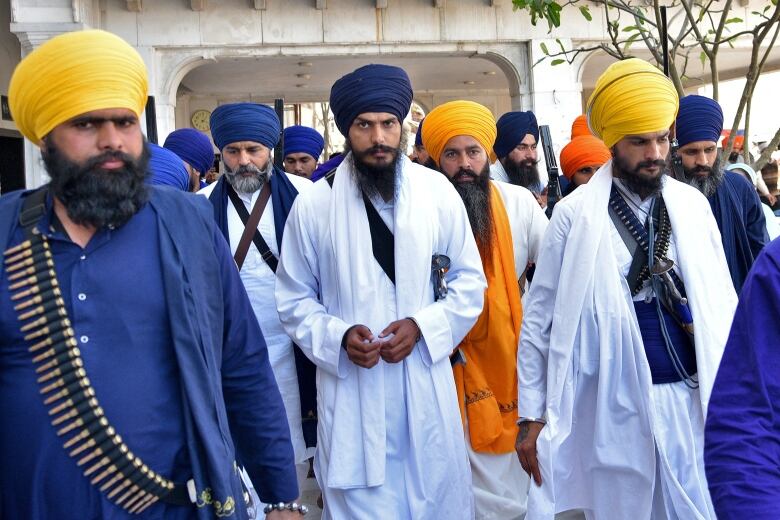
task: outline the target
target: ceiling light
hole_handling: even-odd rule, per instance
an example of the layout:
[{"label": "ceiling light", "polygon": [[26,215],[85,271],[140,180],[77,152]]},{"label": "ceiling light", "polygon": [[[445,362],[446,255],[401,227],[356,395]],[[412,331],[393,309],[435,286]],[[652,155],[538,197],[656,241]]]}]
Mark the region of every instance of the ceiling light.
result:
[{"label": "ceiling light", "polygon": [[463,84],[466,85],[472,85],[476,84],[476,82],[472,80],[467,80],[469,81],[463,81]]},{"label": "ceiling light", "polygon": [[306,84],[296,84],[295,86],[298,88],[303,88],[309,86]]},{"label": "ceiling light", "polygon": [[482,74],[488,76],[495,76],[496,74],[496,72],[494,71],[487,71],[482,73]]},{"label": "ceiling light", "polygon": [[306,73],[302,73],[300,74],[296,74],[297,77],[302,79],[309,80],[311,77],[311,75]]},{"label": "ceiling light", "polygon": [[301,67],[311,67],[314,65],[310,62],[298,62],[298,65]]}]

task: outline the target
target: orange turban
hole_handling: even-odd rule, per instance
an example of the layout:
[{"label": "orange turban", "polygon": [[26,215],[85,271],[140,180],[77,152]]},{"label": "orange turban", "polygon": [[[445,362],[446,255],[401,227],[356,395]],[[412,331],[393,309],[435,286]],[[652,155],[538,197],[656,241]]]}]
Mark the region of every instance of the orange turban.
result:
[{"label": "orange turban", "polygon": [[584,113],[575,119],[572,125],[571,132],[571,139],[581,136],[593,135],[590,130],[588,126],[587,116]]},{"label": "orange turban", "polygon": [[607,162],[611,158],[611,154],[609,150],[601,140],[591,135],[582,135],[575,138],[563,148],[560,154],[561,166],[565,177],[571,180],[575,172],[586,166],[600,166]]},{"label": "orange turban", "polygon": [[484,149],[491,161],[495,160],[493,148],[497,133],[495,118],[489,109],[480,104],[470,101],[459,100],[442,104],[435,108],[426,116],[424,125],[422,127],[422,139],[423,145],[433,160],[438,164],[447,142],[455,136],[467,135],[476,139]]}]

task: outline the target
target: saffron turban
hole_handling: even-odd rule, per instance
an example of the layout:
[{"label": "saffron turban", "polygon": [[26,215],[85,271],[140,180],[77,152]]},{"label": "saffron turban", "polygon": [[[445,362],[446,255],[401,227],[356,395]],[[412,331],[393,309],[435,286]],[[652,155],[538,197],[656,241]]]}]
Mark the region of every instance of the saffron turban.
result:
[{"label": "saffron turban", "polygon": [[561,166],[564,176],[570,180],[577,171],[586,166],[600,166],[611,159],[611,153],[601,140],[589,134],[577,136],[561,150],[560,156]]},{"label": "saffron turban", "polygon": [[497,123],[497,137],[493,146],[493,150],[498,158],[504,158],[522,141],[527,134],[532,134],[538,143],[539,137],[539,133],[537,120],[533,112],[529,111],[526,112],[518,111],[506,113],[500,117]]},{"label": "saffron turban", "polygon": [[210,126],[213,139],[217,147],[221,151],[229,144],[244,141],[250,141],[259,143],[270,149],[275,147],[281,137],[281,125],[276,113],[273,109],[268,106],[254,103],[233,103],[219,106],[212,113],[210,117]]},{"label": "saffron turban", "polygon": [[723,128],[723,113],[719,103],[707,97],[696,95],[689,95],[680,99],[679,110],[676,121],[676,137],[681,147],[693,142],[704,141],[718,142]]},{"label": "saffron turban", "polygon": [[434,108],[426,117],[422,132],[422,143],[429,155],[438,165],[442,154],[448,141],[454,137],[464,135],[471,136],[477,140],[492,160],[495,160],[491,152],[497,133],[495,120],[490,110],[482,105],[471,101],[460,100],[446,103]]},{"label": "saffron turban", "polygon": [[332,87],[330,95],[330,105],[333,111],[336,124],[340,132],[346,137],[353,122],[359,114],[372,112],[394,114],[401,123],[410,110],[413,97],[413,91],[408,75],[403,69],[392,66],[376,64],[372,64],[361,67],[337,80]]},{"label": "saffron turban", "polygon": [[147,168],[150,174],[148,180],[148,184],[170,186],[185,191],[189,191],[190,185],[190,178],[183,161],[180,157],[173,152],[165,148],[152,143],[146,143],[150,153],[149,163]]},{"label": "saffron turban", "polygon": [[587,116],[584,113],[575,119],[572,125],[571,132],[571,139],[581,136],[593,135],[590,130],[588,126]]},{"label": "saffron turban", "polygon": [[283,155],[286,156],[292,153],[305,153],[312,156],[316,162],[322,153],[324,146],[324,138],[315,130],[308,127],[295,125],[287,128],[283,131],[284,139],[284,148]]},{"label": "saffron turban", "polygon": [[662,131],[670,128],[675,119],[679,105],[677,93],[671,81],[659,70],[644,60],[632,58],[611,64],[597,81],[595,88],[587,103],[587,113],[590,130],[610,148],[627,135],[635,135]]},{"label": "saffron turban", "polygon": [[209,171],[213,165],[214,161],[214,155],[212,143],[208,136],[198,130],[191,128],[184,128],[175,131],[168,135],[163,146],[167,149],[173,152],[189,164],[202,175]]},{"label": "saffron turban", "polygon": [[130,110],[138,116],[143,112],[147,99],[148,84],[145,64],[136,50],[118,36],[98,29],[62,34],[51,39],[32,52],[19,63],[12,76],[9,87],[9,103],[11,112],[17,127],[26,138],[37,145],[55,127],[80,115],[96,110],[121,108]]}]

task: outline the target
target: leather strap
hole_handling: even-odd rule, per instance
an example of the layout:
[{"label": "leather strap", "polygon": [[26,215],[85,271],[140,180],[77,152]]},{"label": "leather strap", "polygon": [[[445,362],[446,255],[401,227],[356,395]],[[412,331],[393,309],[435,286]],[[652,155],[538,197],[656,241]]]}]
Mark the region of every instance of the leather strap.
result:
[{"label": "leather strap", "polygon": [[228,185],[228,195],[234,207],[238,213],[245,227],[234,256],[234,259],[240,271],[248,251],[250,242],[254,242],[263,259],[275,274],[278,263],[258,229],[259,220],[270,198],[271,192],[268,181],[263,186],[256,202],[252,209],[251,215],[247,210],[243,202],[234,190],[232,186]]},{"label": "leather strap", "polygon": [[363,194],[364,205],[366,210],[371,238],[373,255],[385,273],[395,286],[394,236],[385,223],[367,196]]}]

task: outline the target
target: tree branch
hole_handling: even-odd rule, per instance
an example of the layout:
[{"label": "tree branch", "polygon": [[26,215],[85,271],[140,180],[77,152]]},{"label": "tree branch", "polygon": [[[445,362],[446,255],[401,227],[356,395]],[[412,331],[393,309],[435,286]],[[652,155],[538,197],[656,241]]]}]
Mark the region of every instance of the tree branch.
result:
[{"label": "tree branch", "polygon": [[775,134],[759,157],[752,165],[755,171],[760,173],[760,169],[770,161],[771,155],[773,151],[777,150],[780,143],[780,129],[779,127]]}]

